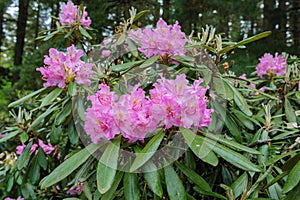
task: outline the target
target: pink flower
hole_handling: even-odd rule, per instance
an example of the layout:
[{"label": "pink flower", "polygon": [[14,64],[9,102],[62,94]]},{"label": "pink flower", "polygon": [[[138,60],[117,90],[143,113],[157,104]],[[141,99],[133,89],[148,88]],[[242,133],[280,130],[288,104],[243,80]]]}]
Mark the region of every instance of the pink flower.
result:
[{"label": "pink flower", "polygon": [[142,46],[138,49],[148,58],[155,55],[159,55],[163,56],[167,55],[169,56],[180,55],[184,55],[185,51],[184,46],[187,41],[185,37],[185,33],[181,31],[181,28],[177,21],[174,25],[168,25],[164,20],[160,19],[157,23],[157,27],[154,29],[147,28],[143,30],[131,31],[129,34],[129,38],[138,43]]},{"label": "pink flower", "polygon": [[65,88],[66,84],[75,80],[80,85],[85,85],[89,86],[91,82],[90,83],[90,79],[93,75],[92,66],[94,64],[82,62],[81,58],[84,53],[82,50],[77,50],[74,45],[68,47],[66,53],[57,51],[56,49],[51,48],[49,51],[49,56],[45,55],[44,62],[45,66],[36,69],[41,72],[43,76],[42,79],[45,80],[44,87],[57,86],[61,88]]},{"label": "pink flower", "polygon": [[12,198],[8,197],[7,197],[3,200],[24,200],[24,198],[19,196],[17,199]]},{"label": "pink flower", "polygon": [[83,183],[79,182],[77,187],[76,188],[72,187],[67,191],[67,194],[74,195],[82,192],[83,188]]},{"label": "pink flower", "polygon": [[103,50],[102,53],[102,55],[106,57],[110,56],[111,52],[110,50]]},{"label": "pink flower", "polygon": [[276,53],[274,57],[270,54],[269,53],[265,53],[263,57],[259,59],[260,63],[259,64],[256,68],[257,72],[257,75],[262,78],[263,76],[271,73],[275,74],[277,76],[283,76],[285,75],[286,65],[286,60],[283,55],[278,55],[278,53]]},{"label": "pink flower", "polygon": [[53,153],[51,152],[55,150],[55,148],[50,144],[46,145],[42,140],[38,139],[38,143],[39,145],[47,155]]},{"label": "pink flower", "polygon": [[69,0],[67,4],[62,6],[60,16],[60,22],[62,25],[73,26],[77,23],[78,23],[78,19],[80,23],[84,28],[88,28],[90,26],[91,22],[90,17],[89,19],[88,14],[85,10],[86,8],[84,7],[83,13],[80,20],[78,18],[78,6],[73,4],[73,2]]},{"label": "pink flower", "polygon": [[[17,155],[21,155],[26,147],[26,146],[23,142],[22,145],[17,146],[16,149],[16,153]],[[38,152],[37,147],[39,146],[36,144],[34,144],[31,146],[30,153],[31,154],[35,152],[36,155]]]},{"label": "pink flower", "polygon": [[[256,88],[256,84],[255,84],[251,82],[250,82],[249,86],[253,88]],[[242,74],[239,78],[243,79],[247,79],[246,74]],[[243,82],[245,84],[248,82],[245,82],[247,81]]]}]

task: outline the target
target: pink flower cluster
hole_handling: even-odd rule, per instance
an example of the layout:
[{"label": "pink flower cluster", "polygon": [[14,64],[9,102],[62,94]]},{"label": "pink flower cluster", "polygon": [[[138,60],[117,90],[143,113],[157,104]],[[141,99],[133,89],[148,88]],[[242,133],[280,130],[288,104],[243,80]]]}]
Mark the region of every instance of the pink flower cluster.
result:
[{"label": "pink flower cluster", "polygon": [[187,41],[186,36],[185,38],[185,33],[181,31],[181,27],[178,23],[178,21],[173,25],[168,25],[164,20],[160,19],[157,23],[157,27],[154,29],[148,28],[142,29],[144,30],[139,29],[135,31],[131,31],[129,34],[129,38],[133,40],[138,43],[141,43],[141,47],[137,48],[148,58],[155,55],[168,56],[180,55],[184,55],[185,51],[184,46]]},{"label": "pink flower cluster", "polygon": [[207,108],[207,100],[205,95],[207,88],[200,86],[202,79],[196,80],[193,85],[189,86],[185,74],[177,75],[176,80],[169,80],[162,78],[157,81],[157,83],[153,84],[154,88],[149,91],[150,97],[145,96],[145,91],[136,86],[130,94],[122,95],[119,99],[115,93],[110,91],[109,85],[99,84],[99,89],[95,94],[87,97],[92,103],[92,107],[87,109],[84,128],[87,134],[90,135],[92,142],[97,144],[100,138],[110,140],[120,133],[124,137],[129,139],[129,143],[138,140],[143,141],[147,134],[154,131],[156,128],[161,126],[167,129],[173,126],[189,128],[193,127],[201,128],[210,124],[210,115],[213,110]]},{"label": "pink flower cluster", "polygon": [[[35,154],[35,156],[38,152],[38,147],[41,147],[45,153],[46,155],[47,153],[47,155],[52,153],[55,149],[55,147],[54,147],[49,143],[50,144],[45,144],[42,140],[38,139],[38,144],[33,144],[31,147],[30,154],[36,153]],[[27,145],[23,144],[16,147],[16,153],[17,155],[21,155],[24,150],[26,146]]]},{"label": "pink flower cluster", "polygon": [[63,89],[67,84],[75,79],[77,83],[81,85],[85,85],[89,86],[91,82],[90,83],[90,79],[93,75],[92,66],[94,64],[82,62],[81,58],[84,54],[83,50],[77,50],[74,45],[68,47],[66,53],[57,50],[51,47],[49,51],[49,57],[47,54],[44,58],[44,62],[45,66],[36,69],[41,72],[43,76],[42,79],[46,81],[46,83],[44,83],[44,87],[57,86]]},{"label": "pink flower cluster", "polygon": [[84,10],[81,17],[81,19],[79,19],[78,12],[78,6],[73,4],[73,2],[69,0],[67,4],[62,6],[60,16],[60,22],[62,25],[73,26],[80,22],[80,23],[85,29],[89,27],[91,23],[91,20],[89,16],[88,18],[88,14],[85,10],[86,9],[84,6]]},{"label": "pink flower cluster", "polygon": [[279,76],[283,76],[285,75],[286,67],[286,60],[283,55],[278,55],[278,53],[276,53],[274,57],[270,54],[269,53],[265,53],[263,57],[259,59],[260,63],[259,64],[256,68],[257,72],[257,74],[259,77],[263,77],[263,75],[266,75],[270,73],[275,73],[275,75]]}]

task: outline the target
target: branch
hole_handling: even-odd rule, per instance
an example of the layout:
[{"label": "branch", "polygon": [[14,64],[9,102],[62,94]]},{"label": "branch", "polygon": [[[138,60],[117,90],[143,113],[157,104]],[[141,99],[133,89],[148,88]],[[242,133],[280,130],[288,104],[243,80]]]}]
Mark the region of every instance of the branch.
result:
[{"label": "branch", "polygon": [[300,137],[300,134],[297,134],[289,136],[283,138],[277,139],[272,139],[262,140],[258,140],[254,142],[247,145],[249,147],[258,146],[266,144],[270,142],[276,142],[283,141],[289,139]]}]

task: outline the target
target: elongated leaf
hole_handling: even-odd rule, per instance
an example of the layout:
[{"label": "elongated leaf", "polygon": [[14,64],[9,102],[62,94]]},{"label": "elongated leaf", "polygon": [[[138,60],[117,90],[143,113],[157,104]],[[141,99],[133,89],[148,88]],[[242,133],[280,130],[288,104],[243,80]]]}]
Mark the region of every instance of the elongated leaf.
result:
[{"label": "elongated leaf", "polygon": [[133,22],[137,21],[137,20],[145,14],[150,12],[150,10],[144,10],[136,14],[135,19],[134,17]]},{"label": "elongated leaf", "polygon": [[70,96],[74,96],[76,94],[77,88],[76,89],[76,84],[74,81],[72,83],[71,81],[68,85],[68,93]]},{"label": "elongated leaf", "polygon": [[249,116],[252,116],[252,112],[251,112],[247,103],[245,99],[238,90],[234,87],[233,86],[228,80],[224,79],[223,79],[226,84],[230,87],[234,94],[234,100],[236,104],[240,109],[242,112]]},{"label": "elongated leaf", "polygon": [[174,170],[172,166],[169,165],[164,168],[165,180],[169,197],[172,200],[186,200],[187,198],[185,189],[183,185],[182,186],[182,182]]},{"label": "elongated leaf", "polygon": [[17,130],[16,130],[7,134],[6,135],[6,136],[0,139],[0,143],[4,142],[14,137],[18,134],[22,132],[22,131],[23,130],[19,129]]},{"label": "elongated leaf", "polygon": [[42,88],[30,94],[25,96],[20,99],[9,104],[8,107],[14,107],[21,104],[31,98],[39,94],[48,88]]},{"label": "elongated leaf", "polygon": [[62,88],[56,88],[50,92],[46,97],[44,97],[40,106],[41,107],[52,104],[53,101],[60,95],[63,90]]},{"label": "elongated leaf", "polygon": [[204,140],[203,143],[206,143],[213,151],[232,164],[241,169],[247,170],[249,171],[260,172],[261,170],[258,166],[254,164],[248,159],[242,155],[208,138],[204,138],[204,137],[198,135],[194,136],[195,135],[191,130],[182,128],[180,129],[184,136],[184,137],[188,137],[192,138],[195,137],[195,139],[199,137],[203,139]]},{"label": "elongated leaf", "polygon": [[235,138],[236,141],[241,142],[242,140],[242,138],[241,131],[236,123],[236,122],[233,118],[233,116],[229,113],[228,113],[225,119],[225,125],[226,127],[234,138]]},{"label": "elongated leaf", "polygon": [[40,166],[38,162],[38,158],[36,157],[34,157],[32,162],[31,163],[29,170],[29,174],[28,175],[32,183],[34,184],[39,180],[40,176]]},{"label": "elongated leaf", "polygon": [[42,179],[40,183],[41,188],[46,188],[60,181],[65,178],[86,161],[100,146],[101,145],[91,144],[90,145],[80,151],[68,159],[66,160],[47,176]]},{"label": "elongated leaf", "polygon": [[119,38],[118,39],[116,43],[116,45],[120,45],[121,44],[125,41],[126,37],[126,34],[125,33],[121,33]]},{"label": "elongated leaf", "polygon": [[30,142],[26,147],[19,158],[18,158],[17,162],[17,166],[18,170],[20,170],[24,168],[26,166],[27,166],[28,163],[30,158],[30,152],[32,144],[32,142]]},{"label": "elongated leaf", "polygon": [[238,143],[237,142],[226,139],[222,136],[209,133],[204,133],[205,136],[210,138],[211,139],[226,145],[227,146],[231,148],[236,150],[243,151],[253,154],[261,154],[260,152],[256,150],[243,145]]},{"label": "elongated leaf", "polygon": [[229,51],[240,46],[244,45],[257,40],[261,39],[270,35],[271,33],[271,31],[267,31],[256,35],[243,40],[233,45],[231,45],[223,49],[218,52],[218,55],[220,55]]},{"label": "elongated leaf", "polygon": [[298,160],[297,164],[293,167],[289,174],[285,184],[284,185],[283,189],[283,193],[286,193],[290,191],[295,187],[296,187],[299,182],[300,182],[300,160]]},{"label": "elongated leaf", "polygon": [[248,182],[248,176],[246,172],[244,173],[240,176],[232,183],[231,187],[233,191],[234,195],[236,198],[240,196],[246,189]]},{"label": "elongated leaf", "polygon": [[157,56],[154,56],[148,59],[142,64],[138,67],[140,68],[146,68],[151,65],[153,64],[159,59],[160,55],[155,55]]},{"label": "elongated leaf", "polygon": [[201,190],[211,192],[212,190],[210,186],[206,181],[205,179],[204,179],[197,173],[186,166],[180,163],[181,162],[177,162],[175,163],[178,168],[194,183],[198,186]]},{"label": "elongated leaf", "polygon": [[125,173],[123,182],[124,188],[124,195],[126,200],[139,200],[140,198],[140,191],[139,187],[140,183],[139,183],[137,174],[135,173]]},{"label": "elongated leaf", "polygon": [[195,153],[195,155],[205,162],[206,162],[214,166],[217,166],[218,162],[218,158],[217,157],[209,146],[204,142],[202,138],[198,137],[196,137],[195,133],[187,129],[181,128],[180,130],[186,142],[189,146],[191,150]]},{"label": "elongated leaf", "polygon": [[66,104],[68,105],[65,105],[63,109],[58,113],[55,119],[55,124],[57,125],[61,125],[71,113],[72,111],[72,103],[71,101]]},{"label": "elongated leaf", "polygon": [[92,39],[92,36],[81,26],[79,26],[79,30],[81,34],[89,39]]},{"label": "elongated leaf", "polygon": [[122,64],[116,65],[111,66],[110,69],[111,70],[115,72],[119,72],[131,69],[132,68],[145,61],[143,61],[143,60],[141,61],[136,61]]},{"label": "elongated leaf", "polygon": [[119,185],[121,180],[122,180],[123,174],[123,172],[122,171],[118,171],[115,176],[114,181],[110,189],[104,194],[103,194],[102,198],[103,200],[110,199],[114,199],[112,198],[116,191]]},{"label": "elongated leaf", "polygon": [[[161,198],[162,198],[163,192],[162,186],[161,183],[160,176],[158,170],[150,172],[145,172],[144,175],[144,177],[149,187],[155,194]],[[149,171],[147,169],[149,168],[150,170],[155,168],[156,166],[152,163],[148,162],[145,166],[145,171]]]},{"label": "elongated leaf", "polygon": [[296,116],[294,112],[293,113],[293,109],[288,99],[289,98],[285,98],[285,103],[284,101],[285,108],[284,106],[285,112],[286,117],[288,121],[289,122],[297,122]]},{"label": "elongated leaf", "polygon": [[106,148],[99,162],[98,161],[97,174],[97,187],[100,193],[103,194],[108,191],[111,187],[115,176],[118,163],[119,152],[120,148],[120,141],[119,139],[114,142],[110,143]]},{"label": "elongated leaf", "polygon": [[52,107],[52,106],[50,107],[42,114],[34,120],[30,126],[27,131],[28,133],[33,130],[36,126],[41,125],[41,122],[50,114],[54,111],[58,109],[58,106],[54,106]]},{"label": "elongated leaf", "polygon": [[154,155],[160,144],[165,134],[166,133],[162,131],[154,136],[147,144],[142,150],[142,151],[138,153],[130,169],[130,172],[136,171],[138,169],[142,166]]}]

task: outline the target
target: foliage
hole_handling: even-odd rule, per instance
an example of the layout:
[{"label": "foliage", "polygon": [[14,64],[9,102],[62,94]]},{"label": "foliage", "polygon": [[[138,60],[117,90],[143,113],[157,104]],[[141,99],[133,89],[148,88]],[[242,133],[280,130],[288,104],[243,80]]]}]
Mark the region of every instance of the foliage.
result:
[{"label": "foliage", "polygon": [[[46,41],[62,37],[67,39],[67,43],[82,49],[84,62],[94,62],[94,77],[90,80],[94,83],[89,87],[79,85],[75,79],[70,79],[61,87],[45,87],[35,91],[9,104],[13,121],[1,134],[0,141],[1,147],[0,180],[1,198],[22,196],[27,199],[173,199],[292,199],[299,195],[300,179],[298,175],[300,167],[299,155],[299,107],[300,103],[299,80],[299,58],[284,53],[287,63],[285,76],[275,76],[272,72],[260,78],[255,71],[250,78],[236,76],[229,68],[226,58],[236,48],[243,48],[247,44],[267,36],[271,33],[264,32],[239,42],[228,42],[219,34],[215,34],[214,27],[208,27],[194,37],[185,37],[188,41],[184,47],[185,55],[155,55],[148,58],[140,51],[138,42],[133,42],[129,34],[138,27],[134,25],[144,12],[136,13],[136,9],[130,9],[130,18],[122,23],[116,35],[102,44],[93,46],[92,50],[88,52],[89,43],[94,41],[92,28],[62,26],[46,35],[39,38]],[[86,108],[91,107],[90,102],[85,101],[85,97],[94,94],[98,89],[98,83],[105,84],[119,96],[126,94],[128,86],[133,85],[137,82],[146,93],[153,89],[153,83],[160,74],[164,74],[167,79],[173,79],[179,74],[185,74],[190,84],[202,77],[203,83],[194,87],[210,87],[206,95],[208,107],[214,110],[211,116],[211,124],[207,127],[183,127],[179,125],[163,128],[159,125],[151,136],[141,141],[129,141],[120,135],[115,135],[110,141],[100,140],[97,144],[90,142],[90,138],[84,133],[85,114]],[[127,157],[121,150],[136,154]],[[16,148],[22,148],[22,153],[17,155]],[[83,6],[79,6],[79,13],[83,11]]]}]

